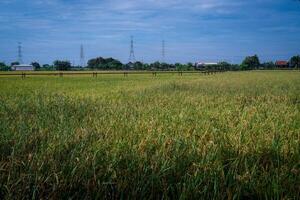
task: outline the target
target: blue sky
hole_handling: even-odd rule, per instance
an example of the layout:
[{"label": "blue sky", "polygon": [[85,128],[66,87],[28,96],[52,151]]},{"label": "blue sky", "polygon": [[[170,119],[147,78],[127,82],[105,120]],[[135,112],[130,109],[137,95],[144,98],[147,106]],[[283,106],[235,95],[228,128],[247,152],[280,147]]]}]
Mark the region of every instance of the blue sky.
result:
[{"label": "blue sky", "polygon": [[262,61],[282,59],[289,59],[292,55],[300,54],[300,2],[295,0],[165,0],[33,0],[0,0],[0,61],[10,62],[16,60],[17,54],[17,41],[22,42],[24,62],[37,61],[43,63],[51,63],[56,59],[69,60],[75,64],[79,64],[79,56],[80,44],[84,45],[86,60],[97,56],[114,57],[126,63],[129,57],[130,35],[134,35],[135,45],[135,55],[137,59],[146,62],[161,60],[161,42],[164,38],[166,45],[166,61],[172,63],[177,62],[202,61],[213,62],[224,60],[234,63],[239,63],[247,55],[258,54]]}]

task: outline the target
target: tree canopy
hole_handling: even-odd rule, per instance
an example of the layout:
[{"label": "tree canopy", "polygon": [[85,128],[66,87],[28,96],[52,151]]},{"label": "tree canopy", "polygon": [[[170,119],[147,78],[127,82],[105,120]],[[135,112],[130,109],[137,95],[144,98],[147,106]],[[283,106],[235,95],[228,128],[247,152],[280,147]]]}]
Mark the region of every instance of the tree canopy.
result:
[{"label": "tree canopy", "polygon": [[[185,64],[181,63],[177,63],[173,64],[162,62],[157,61],[152,63],[144,63],[140,61],[137,61],[133,63],[130,62],[126,64],[124,64],[120,61],[111,57],[109,58],[98,57],[89,60],[88,64],[86,69],[109,70],[156,70],[160,71],[169,70],[188,71],[191,70],[199,70],[194,64],[190,62]],[[273,61],[268,62],[260,63],[260,58],[256,55],[246,57],[241,64],[232,64],[225,61],[222,61],[217,64],[205,65],[205,68],[202,68],[202,70],[231,70],[235,71],[240,70],[265,69],[275,69],[276,67]],[[71,63],[68,61],[55,60],[53,66],[47,65],[42,66],[37,62],[31,62],[35,69],[46,70],[65,70],[76,69],[71,67]],[[300,68],[300,55],[296,55],[291,58],[289,62],[289,66],[296,68]],[[20,64],[17,62],[13,62],[12,65]],[[4,64],[1,63],[2,69]]]},{"label": "tree canopy", "polygon": [[32,62],[31,65],[33,66],[35,70],[39,70],[41,67],[39,63],[37,62]]},{"label": "tree canopy", "polygon": [[56,67],[56,70],[62,71],[66,71],[71,69],[71,63],[68,61],[64,61],[56,60],[55,62],[54,60],[54,64],[53,62],[55,69]]},{"label": "tree canopy", "polygon": [[0,62],[0,71],[8,71],[12,69],[3,62]]},{"label": "tree canopy", "polygon": [[241,65],[241,69],[243,70],[258,69],[260,65],[260,63],[259,59],[257,55],[253,55],[255,56],[247,56],[244,60]]},{"label": "tree canopy", "polygon": [[262,63],[263,70],[264,69],[274,69],[276,67],[274,63],[274,62],[271,61],[269,62]]},{"label": "tree canopy", "polygon": [[96,57],[98,58],[90,59],[88,62],[88,67],[92,69],[107,70],[121,70],[123,68],[123,64],[118,60],[112,58],[108,58]]},{"label": "tree canopy", "polygon": [[12,62],[11,65],[12,66],[21,64],[17,61],[14,62]]},{"label": "tree canopy", "polygon": [[221,61],[223,62],[219,62],[218,65],[220,69],[229,70],[230,70],[231,64],[225,61]]},{"label": "tree canopy", "polygon": [[298,68],[300,68],[300,55],[295,55],[297,56],[293,56],[290,60],[290,63],[291,67]]}]

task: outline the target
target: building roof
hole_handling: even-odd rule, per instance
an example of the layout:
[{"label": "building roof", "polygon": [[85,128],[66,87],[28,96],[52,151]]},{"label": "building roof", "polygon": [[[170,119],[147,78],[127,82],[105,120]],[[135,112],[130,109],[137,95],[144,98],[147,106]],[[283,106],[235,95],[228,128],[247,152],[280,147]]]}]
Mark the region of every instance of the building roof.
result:
[{"label": "building roof", "polygon": [[218,65],[218,63],[203,63],[206,65]]},{"label": "building roof", "polygon": [[20,67],[34,67],[32,65],[28,64],[17,64],[19,65],[15,65],[13,66]]},{"label": "building roof", "polygon": [[279,65],[288,65],[288,62],[286,61],[279,61],[281,60],[275,62],[277,63],[274,64]]},{"label": "building roof", "polygon": [[218,65],[218,63],[210,63],[206,62],[208,63],[204,62],[198,62],[195,64],[200,65]]}]

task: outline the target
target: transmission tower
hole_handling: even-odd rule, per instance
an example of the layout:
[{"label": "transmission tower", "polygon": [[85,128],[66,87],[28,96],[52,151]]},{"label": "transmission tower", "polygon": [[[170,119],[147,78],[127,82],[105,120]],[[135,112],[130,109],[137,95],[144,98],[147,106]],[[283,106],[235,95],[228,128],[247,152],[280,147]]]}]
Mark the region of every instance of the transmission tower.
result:
[{"label": "transmission tower", "polygon": [[165,60],[165,40],[162,40],[162,61],[164,64]]},{"label": "transmission tower", "polygon": [[134,47],[133,36],[131,36],[131,42],[130,51],[129,62],[134,63],[136,61],[135,58],[134,51]]},{"label": "transmission tower", "polygon": [[21,42],[18,42],[18,61],[21,65],[23,63],[22,56],[22,46]]},{"label": "transmission tower", "polygon": [[85,62],[85,58],[83,45],[81,45],[80,48],[80,65],[81,67],[85,67],[86,63]]}]

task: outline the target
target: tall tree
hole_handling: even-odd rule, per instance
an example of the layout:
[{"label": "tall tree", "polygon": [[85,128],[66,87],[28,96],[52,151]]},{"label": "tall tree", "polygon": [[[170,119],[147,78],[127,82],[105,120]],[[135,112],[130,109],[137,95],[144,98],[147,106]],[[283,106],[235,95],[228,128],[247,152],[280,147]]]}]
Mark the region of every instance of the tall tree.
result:
[{"label": "tall tree", "polygon": [[260,65],[260,63],[259,59],[257,55],[253,55],[255,56],[247,56],[244,60],[241,65],[241,69],[243,70],[258,69]]},{"label": "tall tree", "polygon": [[290,60],[290,63],[291,67],[298,68],[300,68],[300,55],[295,55],[297,56],[293,56]]}]

